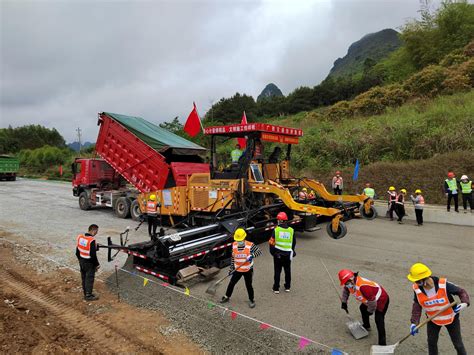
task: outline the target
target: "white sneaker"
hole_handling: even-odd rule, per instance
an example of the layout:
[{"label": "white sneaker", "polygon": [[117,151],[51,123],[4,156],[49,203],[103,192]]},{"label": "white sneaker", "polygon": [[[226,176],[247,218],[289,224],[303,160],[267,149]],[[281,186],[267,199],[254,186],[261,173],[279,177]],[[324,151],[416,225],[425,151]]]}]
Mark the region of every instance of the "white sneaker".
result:
[{"label": "white sneaker", "polygon": [[285,292],[289,293],[290,291],[290,289],[285,289]]},{"label": "white sneaker", "polygon": [[279,294],[281,292],[278,290],[273,290],[274,295],[275,294]]}]

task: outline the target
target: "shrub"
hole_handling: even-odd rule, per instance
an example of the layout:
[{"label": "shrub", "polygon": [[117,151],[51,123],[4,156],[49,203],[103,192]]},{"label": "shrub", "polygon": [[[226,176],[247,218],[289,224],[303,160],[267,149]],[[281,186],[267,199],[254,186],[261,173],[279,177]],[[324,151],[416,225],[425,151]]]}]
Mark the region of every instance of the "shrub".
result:
[{"label": "shrub", "polygon": [[432,97],[438,94],[443,88],[443,82],[447,76],[447,70],[441,66],[435,65],[430,65],[419,72],[411,76],[404,84],[404,89],[408,91],[416,96],[425,96]]},{"label": "shrub", "polygon": [[349,102],[345,100],[342,100],[331,106],[326,112],[327,117],[328,117],[332,120],[337,121],[343,118],[351,117],[354,113],[351,106]]}]

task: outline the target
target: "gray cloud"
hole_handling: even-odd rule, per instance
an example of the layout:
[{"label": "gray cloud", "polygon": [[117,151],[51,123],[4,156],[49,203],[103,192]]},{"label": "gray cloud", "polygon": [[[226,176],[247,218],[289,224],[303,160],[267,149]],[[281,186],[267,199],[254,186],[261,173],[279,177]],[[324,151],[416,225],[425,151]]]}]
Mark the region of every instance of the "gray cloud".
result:
[{"label": "gray cloud", "polygon": [[179,116],[183,122],[195,100],[202,115],[210,107],[211,103],[240,91],[256,97],[267,83],[274,82],[287,94],[300,85],[314,86],[324,79],[336,58],[345,55],[349,45],[367,33],[402,25],[407,18],[417,16],[418,3],[412,0],[316,1],[99,1],[65,1],[0,1],[0,51],[0,127],[35,123],[57,128],[69,142],[75,138],[75,128],[81,126],[86,139],[94,141],[97,133],[96,114],[102,110],[142,116],[157,123]]}]

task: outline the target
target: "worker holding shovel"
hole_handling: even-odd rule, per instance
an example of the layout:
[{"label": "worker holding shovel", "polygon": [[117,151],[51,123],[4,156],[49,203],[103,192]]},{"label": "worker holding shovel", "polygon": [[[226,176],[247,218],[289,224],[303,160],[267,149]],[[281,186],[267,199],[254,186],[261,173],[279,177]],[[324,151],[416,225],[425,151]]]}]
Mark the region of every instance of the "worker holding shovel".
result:
[{"label": "worker holding shovel", "polygon": [[242,228],[238,228],[234,234],[234,242],[232,246],[232,251],[231,266],[229,271],[229,275],[232,275],[225,295],[222,298],[220,302],[224,303],[228,302],[233,292],[235,286],[242,276],[244,277],[249,299],[249,308],[255,308],[254,293],[252,284],[253,272],[253,258],[254,258],[262,254],[260,249],[253,243],[245,240],[246,236],[246,231]]},{"label": "worker holding shovel", "polygon": [[440,278],[433,276],[431,270],[425,265],[421,263],[416,263],[410,268],[410,272],[407,276],[408,280],[413,282],[414,300],[412,311],[410,332],[414,336],[418,331],[417,326],[420,321],[423,308],[429,318],[431,316],[441,309],[454,301],[453,295],[457,295],[462,302],[454,307],[449,307],[428,323],[427,326],[428,350],[430,355],[434,355],[438,354],[438,347],[437,345],[440,331],[442,326],[446,327],[458,355],[467,354],[462,340],[459,316],[459,312],[470,305],[469,296],[465,290],[453,283],[447,282],[446,278]]},{"label": "worker holding shovel", "polygon": [[389,305],[389,297],[384,288],[375,282],[371,281],[360,276],[352,271],[347,269],[342,269],[338,274],[341,286],[344,286],[341,299],[341,308],[347,311],[347,302],[350,294],[354,295],[357,301],[361,302],[360,308],[364,329],[371,330],[369,317],[375,312],[375,321],[378,333],[378,345],[386,345],[386,336],[384,319]]}]

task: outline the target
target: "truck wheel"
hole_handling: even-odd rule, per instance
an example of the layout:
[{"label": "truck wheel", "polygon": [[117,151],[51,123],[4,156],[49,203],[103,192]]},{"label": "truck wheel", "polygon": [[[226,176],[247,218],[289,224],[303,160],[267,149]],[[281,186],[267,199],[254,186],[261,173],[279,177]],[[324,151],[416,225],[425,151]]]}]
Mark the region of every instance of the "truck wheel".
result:
[{"label": "truck wheel", "polygon": [[131,216],[132,220],[137,221],[141,220],[140,219],[141,213],[142,215],[139,205],[138,200],[135,199],[131,204],[130,211]]},{"label": "truck wheel", "polygon": [[366,213],[365,210],[364,206],[362,205],[359,209],[361,215],[364,219],[371,220],[375,219],[377,216],[377,212],[374,207],[375,206],[371,206],[370,209],[369,213]]},{"label": "truck wheel", "polygon": [[79,205],[82,211],[83,210],[89,210],[90,208],[90,204],[88,196],[86,192],[84,190],[79,196]]},{"label": "truck wheel", "polygon": [[332,224],[330,221],[327,225],[326,229],[329,236],[334,239],[340,239],[344,237],[346,235],[347,231],[347,227],[346,227],[344,222],[340,221],[339,224],[338,230],[335,234],[332,230]]},{"label": "truck wheel", "polygon": [[115,205],[115,209],[114,211],[117,217],[122,218],[128,218],[130,214],[130,201],[125,197],[120,197],[117,201]]}]

